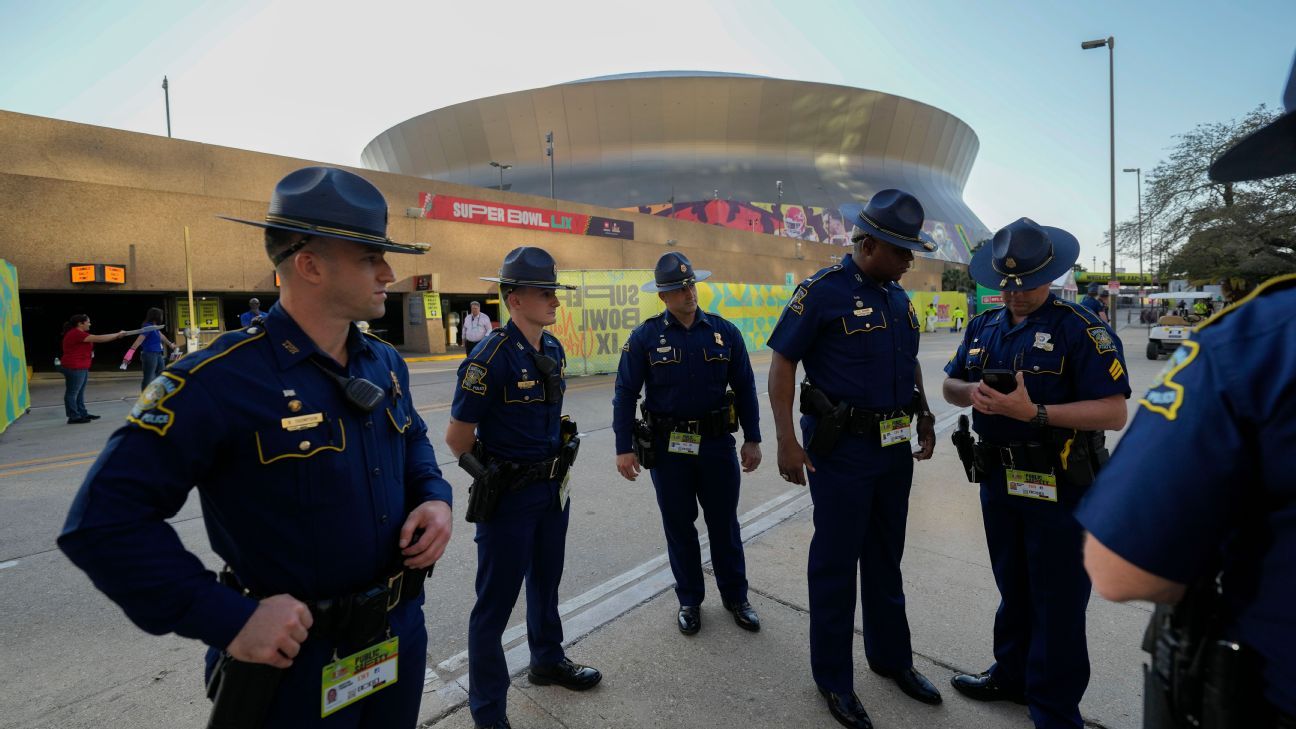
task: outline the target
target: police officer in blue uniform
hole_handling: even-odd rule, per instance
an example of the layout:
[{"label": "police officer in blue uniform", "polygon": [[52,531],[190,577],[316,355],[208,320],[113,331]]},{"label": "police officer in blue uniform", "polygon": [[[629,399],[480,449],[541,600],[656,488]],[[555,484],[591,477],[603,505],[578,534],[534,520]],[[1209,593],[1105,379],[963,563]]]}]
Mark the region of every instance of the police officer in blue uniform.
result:
[{"label": "police officer in blue uniform", "polygon": [[[743,473],[755,471],[761,460],[758,404],[750,359],[740,330],[721,316],[698,309],[696,283],[710,277],[710,271],[695,270],[685,255],[673,251],[659,258],[652,281],[642,286],[645,292],[656,292],[668,309],[637,326],[623,347],[615,388],[613,411],[617,469],[625,479],[635,481],[643,466],[635,451],[636,426],[641,429],[640,449],[651,460],[650,473],[657,494],[679,605],[677,628],[687,636],[697,633],[701,625],[700,607],[705,593],[700,546],[694,525],[700,504],[711,537],[710,552],[723,607],[731,612],[739,628],[759,632],[759,617],[748,600],[744,551],[736,512],[740,484],[739,459],[732,434],[740,422],[745,434],[740,456]],[[645,420],[636,425],[635,405],[646,383]]]},{"label": "police officer in blue uniform", "polygon": [[944,398],[957,406],[973,406],[973,425],[981,443],[961,455],[970,474],[979,473],[982,514],[995,580],[1002,598],[994,623],[994,664],[986,673],[954,675],[952,686],[977,701],[1010,700],[1027,704],[1037,729],[1081,728],[1079,703],[1088,682],[1089,666],[1085,635],[1085,612],[1091,588],[1081,560],[1082,531],[1072,514],[1102,458],[1101,431],[1123,428],[1129,387],[1120,344],[1109,326],[1084,307],[1055,297],[1049,283],[1070,271],[1079,253],[1079,242],[1066,231],[1023,218],[1003,228],[973,256],[969,273],[978,284],[1002,291],[1005,304],[973,318],[957,351],[945,368]]},{"label": "police officer in blue uniform", "polygon": [[1101,285],[1095,282],[1088,285],[1086,296],[1081,300],[1080,304],[1090,311],[1101,320],[1105,322],[1109,322],[1109,317],[1107,313],[1107,307],[1102,300],[1100,296],[1101,290]]},{"label": "police officer in blue uniform", "polygon": [[[1085,547],[1086,565],[1100,594],[1111,600],[1146,599],[1169,604],[1180,601],[1188,584],[1220,585],[1222,645],[1235,644],[1233,675],[1211,678],[1238,686],[1233,699],[1246,705],[1225,705],[1237,715],[1250,714],[1246,727],[1296,727],[1296,548],[1296,418],[1292,410],[1291,383],[1296,380],[1296,275],[1285,275],[1267,281],[1241,301],[1200,325],[1174,355],[1140,402],[1135,419],[1077,515],[1090,534]],[[1214,181],[1234,182],[1296,173],[1296,68],[1294,64],[1284,99],[1286,114],[1237,143],[1214,162],[1209,172]],[[1202,700],[1200,692],[1185,691],[1187,700]]]},{"label": "police officer in blue uniform", "polygon": [[[919,200],[901,190],[880,190],[859,213],[852,231],[853,252],[837,265],[819,271],[798,286],[767,343],[774,352],[769,377],[769,391],[777,433],[779,471],[788,482],[805,485],[805,466],[814,503],[814,530],[808,562],[812,675],[832,714],[842,725],[864,729],[873,725],[854,690],[852,650],[857,574],[864,615],[864,643],[871,670],[895,680],[904,693],[929,705],[941,702],[939,691],[914,668],[900,568],[914,461],[930,458],[934,445],[934,420],[927,405],[918,360],[919,322],[907,294],[897,281],[912,264],[914,251],[934,251],[936,246],[921,235],[924,213]],[[792,410],[797,362],[804,364],[806,379],[801,392],[803,448],[793,433]],[[916,425],[921,451],[912,454],[908,443]]]},{"label": "police officer in blue uniform", "polygon": [[478,563],[475,604],[469,622],[469,706],[477,727],[509,728],[506,710],[509,673],[501,641],[524,580],[527,599],[527,634],[531,655],[529,678],[534,685],[556,684],[572,690],[590,689],[602,679],[598,670],[569,661],[564,652],[558,598],[570,511],[568,484],[560,452],[564,445],[562,410],[566,363],[563,347],[544,327],[554,324],[559,301],[555,290],[575,288],[558,283],[556,264],[550,253],[535,247],[519,247],[508,253],[498,276],[482,279],[498,283],[510,317],[507,325],[490,333],[460,366],[446,442],[456,456],[475,452],[484,462],[509,464],[518,477],[499,498],[497,508],[476,523]]},{"label": "police officer in blue uniform", "polygon": [[[424,424],[411,401],[407,365],[390,345],[359,332],[352,322],[383,316],[386,286],[396,280],[383,252],[420,253],[426,248],[386,238],[387,206],[379,190],[361,177],[339,169],[311,167],[292,172],[277,184],[265,222],[238,221],[265,228],[265,247],[282,280],[282,296],[260,324],[224,335],[173,365],[147,387],[122,427],[115,431],[82,485],[57,543],[139,627],[153,634],[174,633],[209,644],[208,671],[220,683],[216,710],[247,707],[250,695],[238,695],[233,685],[272,697],[263,711],[265,727],[414,727],[421,699],[427,639],[422,608],[423,575],[442,553],[451,533],[451,489],[440,473]],[[380,676],[396,675],[378,690],[362,691],[356,703],[330,702],[324,666],[366,649],[376,656],[399,655],[376,666]],[[212,547],[227,564],[220,579],[184,546],[167,520],[178,512],[196,485]],[[250,686],[243,679],[252,663],[273,666]]]}]

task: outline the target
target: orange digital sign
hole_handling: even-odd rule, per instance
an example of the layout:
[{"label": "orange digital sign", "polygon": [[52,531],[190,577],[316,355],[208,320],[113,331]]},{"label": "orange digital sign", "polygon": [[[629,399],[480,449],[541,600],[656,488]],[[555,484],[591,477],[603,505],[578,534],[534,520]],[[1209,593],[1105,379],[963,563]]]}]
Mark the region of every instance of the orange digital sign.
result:
[{"label": "orange digital sign", "polygon": [[70,267],[70,277],[72,283],[92,283],[96,281],[96,266],[92,264],[72,264]]},{"label": "orange digital sign", "polygon": [[115,264],[69,263],[69,273],[71,282],[75,284],[103,283],[120,285],[126,283],[126,269],[125,265]]}]

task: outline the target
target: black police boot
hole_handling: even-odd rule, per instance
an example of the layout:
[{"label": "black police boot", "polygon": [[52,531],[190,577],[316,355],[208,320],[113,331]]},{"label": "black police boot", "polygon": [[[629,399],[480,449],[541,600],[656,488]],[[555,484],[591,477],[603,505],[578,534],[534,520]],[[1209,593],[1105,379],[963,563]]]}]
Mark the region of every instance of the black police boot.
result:
[{"label": "black police boot", "polygon": [[677,619],[677,624],[680,632],[686,635],[691,635],[695,634],[699,631],[701,626],[700,607],[696,606],[683,606],[679,608]]},{"label": "black police boot", "polygon": [[926,704],[935,705],[942,703],[942,697],[940,693],[928,679],[911,666],[906,668],[894,671],[882,670],[870,664],[870,669],[879,675],[894,680],[900,689],[907,695],[916,700]]},{"label": "black police boot", "polygon": [[1020,704],[1027,704],[1023,691],[1006,688],[995,681],[990,672],[986,671],[979,674],[957,674],[951,678],[951,685],[962,694],[972,699],[985,702],[1000,701],[1010,701]]},{"label": "black police boot", "polygon": [[574,691],[582,691],[593,687],[601,681],[601,674],[598,670],[591,667],[573,663],[570,659],[564,658],[558,663],[545,666],[531,666],[528,673],[528,677],[532,684],[541,686],[555,684]]},{"label": "black police boot", "polygon": [[855,692],[841,693],[833,693],[820,688],[820,693],[825,697],[831,715],[842,725],[851,729],[874,729],[870,718]]},{"label": "black police boot", "polygon": [[758,632],[761,626],[759,618],[754,609],[748,601],[736,602],[723,601],[723,607],[732,613],[736,624],[745,630],[752,632]]}]

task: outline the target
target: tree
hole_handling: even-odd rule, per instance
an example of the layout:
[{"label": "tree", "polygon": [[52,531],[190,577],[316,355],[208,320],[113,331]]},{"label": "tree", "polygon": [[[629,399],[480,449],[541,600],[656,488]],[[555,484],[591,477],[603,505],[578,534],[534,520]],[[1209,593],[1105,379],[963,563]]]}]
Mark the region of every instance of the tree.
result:
[{"label": "tree", "polygon": [[969,292],[975,290],[975,284],[966,269],[955,267],[957,268],[948,268],[942,272],[941,281],[941,288],[945,291],[950,291]]},{"label": "tree", "polygon": [[[1147,270],[1157,272],[1164,278],[1186,278],[1197,283],[1230,280],[1245,289],[1269,277],[1296,270],[1296,175],[1237,183],[1217,183],[1208,179],[1207,171],[1213,160],[1242,137],[1279,116],[1262,104],[1241,119],[1201,125],[1180,137],[1168,156],[1144,178],[1142,237]],[[1116,231],[1118,248],[1128,255],[1138,253],[1138,217],[1121,222]]]}]

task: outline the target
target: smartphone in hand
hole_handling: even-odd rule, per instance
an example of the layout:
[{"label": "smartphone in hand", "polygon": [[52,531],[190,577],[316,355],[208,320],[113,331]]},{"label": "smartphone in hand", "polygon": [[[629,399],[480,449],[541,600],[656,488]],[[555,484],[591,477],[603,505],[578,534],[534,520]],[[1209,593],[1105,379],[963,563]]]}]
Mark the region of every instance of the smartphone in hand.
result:
[{"label": "smartphone in hand", "polygon": [[982,374],[982,380],[993,389],[1001,393],[1007,394],[1015,391],[1017,384],[1014,371],[1005,369],[985,369]]}]

